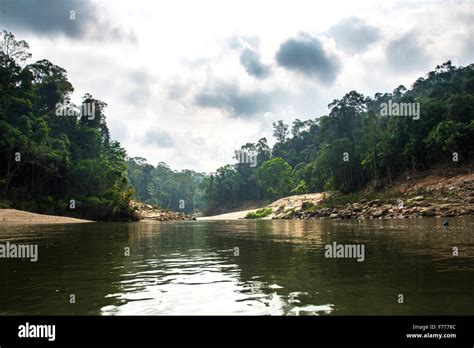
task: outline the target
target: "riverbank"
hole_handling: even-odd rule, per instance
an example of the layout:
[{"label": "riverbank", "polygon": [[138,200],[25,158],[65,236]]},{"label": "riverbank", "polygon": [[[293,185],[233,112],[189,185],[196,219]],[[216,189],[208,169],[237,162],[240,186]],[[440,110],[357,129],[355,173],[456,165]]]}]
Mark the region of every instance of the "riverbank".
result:
[{"label": "riverbank", "polygon": [[198,217],[197,220],[235,220],[244,219],[248,213],[250,213],[255,211],[258,209],[253,209],[251,210],[246,210],[233,212],[222,214],[212,216]]},{"label": "riverbank", "polygon": [[196,218],[190,215],[187,215],[181,212],[174,212],[172,211],[159,209],[145,203],[134,201],[130,203],[133,208],[138,221],[187,221],[196,220]]},{"label": "riverbank", "polygon": [[22,223],[33,224],[56,224],[81,223],[85,223],[94,222],[94,221],[82,219],[67,217],[50,215],[46,215],[34,213],[13,209],[0,209],[0,223],[13,223],[18,224]]},{"label": "riverbank", "polygon": [[292,210],[296,209],[297,210],[302,208],[304,202],[310,202],[315,204],[321,201],[328,193],[312,193],[308,194],[297,195],[281,198],[266,206],[238,211],[221,214],[210,216],[198,217],[197,220],[232,220],[245,219],[249,213],[255,212],[261,209],[268,208],[272,208],[272,214],[260,219],[268,219],[277,218],[278,214],[283,213],[287,213]]},{"label": "riverbank", "polygon": [[289,209],[285,206],[272,214],[272,218],[281,219],[389,219],[427,217],[451,217],[474,216],[474,174],[471,174],[470,169],[465,169],[464,171],[440,170],[429,171],[405,177],[380,191],[369,190],[360,193],[345,195],[334,193],[327,193],[325,198],[316,202],[311,200],[304,202],[299,208]]},{"label": "riverbank", "polygon": [[[281,198],[266,206],[262,207],[197,218],[183,213],[164,210],[140,202],[132,201],[131,206],[134,210],[134,218],[141,221],[180,221],[203,220],[234,220],[245,219],[249,213],[254,212],[262,208],[271,209],[271,214],[261,219],[390,219],[428,217],[451,217],[474,216],[474,175],[469,171],[450,173],[435,171],[426,172],[406,177],[402,181],[396,182],[382,190],[376,192],[368,190],[364,192],[345,195],[335,192],[312,193],[292,196]],[[79,223],[94,222],[90,220],[59,216],[38,214],[14,209],[0,209],[0,222],[9,223],[47,224],[58,223]]]},{"label": "riverbank", "polygon": [[[470,167],[462,168],[436,169],[406,176],[381,190],[367,190],[363,192],[344,195],[336,192],[328,192],[297,195],[281,198],[263,208],[271,208],[271,213],[262,219],[396,219],[426,217],[451,217],[474,216],[474,174],[471,174]],[[249,212],[254,212],[258,209],[253,209],[206,217],[199,218],[199,220],[229,220],[244,219]]]},{"label": "riverbank", "polygon": [[[53,215],[48,215],[29,212],[21,210],[7,208],[5,209],[0,209],[0,223],[29,224],[52,224],[83,223],[96,222],[92,220]],[[132,201],[131,205],[134,207],[134,212],[133,219],[123,220],[117,220],[120,221],[181,221],[196,220],[193,216],[187,215],[183,213],[157,209],[147,204]]]},{"label": "riverbank", "polygon": [[[89,223],[95,221],[69,217],[33,213],[15,209],[0,209],[0,223],[29,224],[54,224],[83,223]],[[136,209],[136,220],[143,221],[178,221],[197,220],[193,217],[183,213],[157,209],[145,204],[133,202]]]}]

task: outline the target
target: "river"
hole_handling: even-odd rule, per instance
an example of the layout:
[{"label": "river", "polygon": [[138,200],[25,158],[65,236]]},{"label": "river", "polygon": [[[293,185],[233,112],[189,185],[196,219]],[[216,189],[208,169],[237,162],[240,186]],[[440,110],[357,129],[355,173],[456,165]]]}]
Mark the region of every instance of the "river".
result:
[{"label": "river", "polygon": [[[474,218],[450,218],[448,227],[443,227],[441,219],[307,221],[289,220],[110,223],[35,225],[0,224],[0,243],[38,244],[38,262],[26,259],[0,258],[0,314],[55,315],[309,315],[393,314],[397,315],[474,314]],[[335,243],[364,245],[364,261],[353,258],[327,258],[324,247]],[[458,248],[458,256],[453,255],[453,247]]]}]

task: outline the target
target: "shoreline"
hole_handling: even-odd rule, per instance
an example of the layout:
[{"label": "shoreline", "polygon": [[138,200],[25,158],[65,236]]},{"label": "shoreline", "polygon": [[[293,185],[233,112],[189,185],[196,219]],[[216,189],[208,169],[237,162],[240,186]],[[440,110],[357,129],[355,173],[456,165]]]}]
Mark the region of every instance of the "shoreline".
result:
[{"label": "shoreline", "polygon": [[19,224],[59,224],[82,223],[91,223],[95,221],[76,218],[60,216],[40,214],[14,209],[0,209],[0,223]]},{"label": "shoreline", "polygon": [[356,203],[341,205],[330,207],[315,205],[311,202],[308,208],[300,206],[295,209],[293,207],[289,208],[285,205],[270,204],[268,207],[273,209],[273,213],[266,217],[258,219],[248,219],[244,217],[249,213],[259,209],[240,211],[217,215],[197,218],[198,221],[243,220],[333,220],[351,219],[354,220],[377,219],[406,219],[426,217],[442,218],[445,217],[466,217],[474,216],[474,205],[469,203],[464,204],[454,203],[428,203],[419,196],[412,200],[408,198],[408,204],[400,206],[398,200],[385,200],[361,201]]},{"label": "shoreline", "polygon": [[216,215],[211,216],[197,217],[197,221],[206,221],[206,220],[210,221],[231,220],[242,220],[240,219],[247,220],[245,217],[248,213],[255,211],[259,209],[253,209],[249,210],[245,210],[227,213]]},{"label": "shoreline", "polygon": [[[453,173],[432,169],[434,170],[411,174],[380,191],[370,190],[345,195],[337,192],[326,192],[295,195],[281,198],[263,208],[272,208],[272,213],[260,219],[310,220],[345,219],[400,219],[424,217],[453,217],[474,216],[474,174],[469,170],[458,169]],[[218,220],[238,218],[243,219],[249,210],[227,214],[198,218],[202,220]]]},{"label": "shoreline", "polygon": [[283,216],[273,217],[275,219],[287,219],[304,220],[308,219],[317,220],[325,220],[332,219],[336,220],[349,219],[356,220],[379,219],[407,219],[427,217],[439,218],[452,217],[470,217],[474,216],[474,205],[467,203],[432,203],[425,201],[421,195],[407,200],[408,204],[400,205],[399,200],[382,200],[378,199],[371,201],[360,201],[356,203],[341,205],[332,207],[314,206],[307,210],[292,211]]}]

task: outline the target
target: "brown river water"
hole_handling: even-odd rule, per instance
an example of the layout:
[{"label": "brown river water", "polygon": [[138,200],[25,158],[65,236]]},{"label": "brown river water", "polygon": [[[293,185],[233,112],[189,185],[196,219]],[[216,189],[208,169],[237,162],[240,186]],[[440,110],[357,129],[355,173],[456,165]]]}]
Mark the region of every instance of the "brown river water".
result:
[{"label": "brown river water", "polygon": [[[277,220],[255,221],[215,221],[68,224],[38,225],[0,224],[0,244],[29,244],[38,246],[38,260],[0,257],[0,315],[24,314],[39,315],[61,314],[70,315],[356,315],[474,314],[474,218],[450,218],[448,228],[442,226],[443,219],[424,218],[420,219],[386,220],[289,221]],[[364,245],[363,261],[352,257],[326,258],[326,245]],[[453,248],[457,248],[458,256],[453,255]]]}]

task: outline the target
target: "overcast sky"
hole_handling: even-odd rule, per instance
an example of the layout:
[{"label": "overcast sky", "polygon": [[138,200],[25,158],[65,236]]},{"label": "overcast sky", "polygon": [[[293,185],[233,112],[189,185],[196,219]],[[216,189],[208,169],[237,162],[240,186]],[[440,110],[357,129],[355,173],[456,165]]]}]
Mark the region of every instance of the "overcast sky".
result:
[{"label": "overcast sky", "polygon": [[7,29],[30,44],[33,55],[32,60],[47,59],[67,70],[69,79],[75,88],[72,102],[80,103],[82,95],[87,92],[108,104],[106,115],[112,138],[121,142],[131,157],[145,157],[151,165],[166,161],[173,169],[190,169],[209,172],[224,164],[233,162],[233,150],[248,142],[255,142],[264,136],[273,144],[271,123],[281,119],[288,123],[297,118],[304,120],[327,114],[327,104],[352,90],[371,96],[377,92],[390,92],[402,83],[408,87],[419,77],[423,76],[437,65],[451,59],[459,66],[474,63],[473,29],[474,0],[372,1],[317,1],[215,0],[174,1],[0,0],[0,29]]}]

